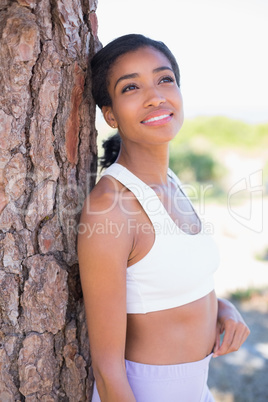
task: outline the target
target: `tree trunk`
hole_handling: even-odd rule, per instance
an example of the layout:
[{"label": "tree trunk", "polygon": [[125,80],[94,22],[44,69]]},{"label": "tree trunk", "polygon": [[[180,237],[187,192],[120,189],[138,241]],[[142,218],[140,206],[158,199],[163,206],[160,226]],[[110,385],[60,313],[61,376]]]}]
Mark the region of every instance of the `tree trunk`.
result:
[{"label": "tree trunk", "polygon": [[92,374],[76,251],[76,228],[83,201],[93,184],[96,170],[96,153],[95,106],[90,93],[90,77],[87,73],[89,59],[100,45],[97,38],[96,0],[1,0],[0,5],[0,211],[0,395],[0,402],[19,401],[89,401],[91,396]]}]

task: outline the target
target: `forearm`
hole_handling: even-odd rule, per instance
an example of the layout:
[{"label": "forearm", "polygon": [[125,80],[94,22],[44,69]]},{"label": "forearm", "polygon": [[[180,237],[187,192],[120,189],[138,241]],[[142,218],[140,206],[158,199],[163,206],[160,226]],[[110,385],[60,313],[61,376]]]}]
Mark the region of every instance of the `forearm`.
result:
[{"label": "forearm", "polygon": [[218,298],[218,316],[220,316],[226,312],[227,311],[225,310],[230,308],[230,304],[227,300],[222,298]]},{"label": "forearm", "polygon": [[128,381],[125,369],[114,368],[114,370],[96,369],[95,367],[94,374],[97,388],[100,398],[102,402],[135,402],[135,398],[132,391]]},{"label": "forearm", "polygon": [[243,322],[243,320],[240,314],[233,304],[229,301],[227,299],[219,298],[218,299],[218,320],[231,319],[237,320],[239,317]]}]

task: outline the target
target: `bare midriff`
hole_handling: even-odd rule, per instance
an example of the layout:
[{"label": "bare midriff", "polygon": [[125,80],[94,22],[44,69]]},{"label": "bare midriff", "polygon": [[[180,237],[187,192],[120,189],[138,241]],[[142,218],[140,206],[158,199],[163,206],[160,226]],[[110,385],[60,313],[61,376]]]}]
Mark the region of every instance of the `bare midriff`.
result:
[{"label": "bare midriff", "polygon": [[127,332],[125,358],[128,360],[140,363],[156,365],[177,364],[197,361],[201,360],[211,353],[215,342],[216,332],[217,308],[217,300],[214,290],[211,293],[200,299],[182,306],[154,312],[150,312],[146,314],[128,314],[127,319]]}]

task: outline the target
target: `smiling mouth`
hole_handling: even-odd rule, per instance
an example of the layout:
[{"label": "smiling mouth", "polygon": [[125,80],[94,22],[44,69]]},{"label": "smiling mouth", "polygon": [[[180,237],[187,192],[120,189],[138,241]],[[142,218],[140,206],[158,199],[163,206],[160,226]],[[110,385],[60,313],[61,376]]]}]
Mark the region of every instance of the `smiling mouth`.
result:
[{"label": "smiling mouth", "polygon": [[156,116],[151,118],[147,120],[143,120],[141,123],[147,124],[148,123],[156,122],[162,120],[164,120],[172,116],[172,112],[171,114],[164,114],[160,116]]}]

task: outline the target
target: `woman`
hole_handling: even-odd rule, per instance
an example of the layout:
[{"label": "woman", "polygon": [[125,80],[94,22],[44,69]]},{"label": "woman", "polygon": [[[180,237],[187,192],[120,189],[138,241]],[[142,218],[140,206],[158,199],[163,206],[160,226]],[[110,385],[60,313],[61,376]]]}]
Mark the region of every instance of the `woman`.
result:
[{"label": "woman", "polygon": [[[163,43],[134,34],[120,37],[109,44],[94,56],[91,64],[92,68],[93,95],[107,122],[112,128],[117,128],[120,135],[119,152],[111,141],[106,144],[106,153],[111,160],[104,159],[103,165],[108,168],[85,202],[81,218],[83,229],[79,235],[78,248],[81,278],[87,318],[95,383],[92,401],[137,402],[214,401],[206,385],[209,360],[212,355],[216,357],[238,349],[248,336],[249,331],[238,311],[227,301],[216,299],[212,276],[218,265],[217,249],[210,236],[205,233],[200,220],[189,201],[182,191],[178,179],[168,168],[168,144],[177,134],[183,123],[183,110],[179,69],[175,58]],[[219,336],[226,331],[221,346]]]}]

